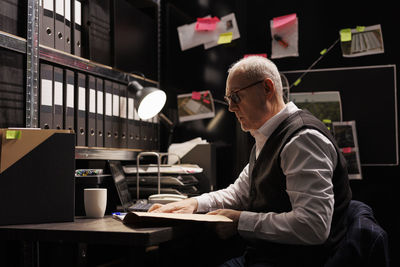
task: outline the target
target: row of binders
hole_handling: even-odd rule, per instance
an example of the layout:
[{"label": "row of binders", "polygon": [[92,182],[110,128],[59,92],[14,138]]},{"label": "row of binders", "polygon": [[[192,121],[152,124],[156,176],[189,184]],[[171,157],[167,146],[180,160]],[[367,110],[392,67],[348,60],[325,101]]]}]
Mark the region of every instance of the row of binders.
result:
[{"label": "row of binders", "polygon": [[39,124],[41,129],[73,129],[76,133],[76,145],[88,147],[129,148],[135,149],[159,150],[159,124],[157,116],[145,121],[139,119],[134,106],[134,99],[132,93],[127,90],[127,85],[104,79],[93,75],[62,68],[41,62],[40,67],[40,93]]},{"label": "row of binders", "polygon": [[40,44],[79,56],[81,56],[81,43],[82,21],[82,3],[78,0],[39,0],[39,28]]}]

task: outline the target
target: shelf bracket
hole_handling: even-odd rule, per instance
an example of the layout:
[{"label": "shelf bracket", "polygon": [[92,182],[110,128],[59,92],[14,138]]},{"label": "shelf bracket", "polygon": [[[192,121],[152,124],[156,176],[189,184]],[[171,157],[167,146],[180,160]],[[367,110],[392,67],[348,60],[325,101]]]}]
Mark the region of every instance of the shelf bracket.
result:
[{"label": "shelf bracket", "polygon": [[27,21],[27,28],[26,51],[27,64],[26,83],[26,128],[38,128],[38,81],[39,77],[38,73],[39,65],[39,21],[38,17],[39,7],[39,0],[28,0],[28,5],[27,12],[28,16]]}]

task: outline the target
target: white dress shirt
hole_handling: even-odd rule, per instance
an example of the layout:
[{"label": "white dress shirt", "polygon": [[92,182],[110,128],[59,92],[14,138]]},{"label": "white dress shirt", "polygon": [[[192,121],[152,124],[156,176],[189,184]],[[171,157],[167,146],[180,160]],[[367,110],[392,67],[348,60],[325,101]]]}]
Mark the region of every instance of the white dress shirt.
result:
[{"label": "white dress shirt", "polygon": [[[296,134],[284,147],[281,153],[281,167],[286,177],[286,191],[289,197],[292,208],[291,212],[277,213],[272,212],[260,213],[245,211],[249,203],[250,182],[249,177],[249,164],[243,169],[236,181],[227,188],[212,192],[196,197],[198,201],[198,212],[205,212],[221,208],[242,210],[238,225],[238,232],[242,237],[250,239],[263,239],[279,243],[292,244],[322,244],[329,235],[333,212],[334,200],[332,180],[333,172],[337,163],[337,156],[335,148],[328,138],[316,130],[312,129],[305,129]],[[299,110],[291,101],[287,106],[257,130],[252,132],[256,142],[256,156],[257,158],[262,148],[275,129],[290,115]]]}]

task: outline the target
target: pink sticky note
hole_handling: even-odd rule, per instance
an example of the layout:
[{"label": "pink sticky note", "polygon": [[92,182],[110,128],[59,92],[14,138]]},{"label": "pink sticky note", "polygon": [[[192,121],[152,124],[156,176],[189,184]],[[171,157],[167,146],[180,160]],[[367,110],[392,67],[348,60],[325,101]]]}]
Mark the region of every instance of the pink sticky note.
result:
[{"label": "pink sticky note", "polygon": [[245,54],[244,57],[245,58],[252,56],[259,56],[267,58],[267,54],[265,53],[263,54]]},{"label": "pink sticky note", "polygon": [[203,97],[206,97],[208,95],[208,91],[207,91],[203,93]]},{"label": "pink sticky note", "polygon": [[296,17],[297,17],[295,13],[287,15],[286,15],[274,18],[273,19],[273,28],[277,28],[288,24],[295,21]]},{"label": "pink sticky note", "polygon": [[218,17],[214,17],[210,18],[197,18],[197,21],[195,26],[195,30],[198,31],[212,31],[216,29],[217,24],[220,20],[219,21]]},{"label": "pink sticky note", "polygon": [[351,153],[352,148],[350,147],[344,147],[346,148],[342,148],[342,152],[345,154]]},{"label": "pink sticky note", "polygon": [[201,94],[202,93],[198,92],[193,91],[192,94],[192,99],[196,100],[200,100],[201,98]]},{"label": "pink sticky note", "polygon": [[210,101],[206,99],[203,99],[203,102],[207,104],[210,104]]}]

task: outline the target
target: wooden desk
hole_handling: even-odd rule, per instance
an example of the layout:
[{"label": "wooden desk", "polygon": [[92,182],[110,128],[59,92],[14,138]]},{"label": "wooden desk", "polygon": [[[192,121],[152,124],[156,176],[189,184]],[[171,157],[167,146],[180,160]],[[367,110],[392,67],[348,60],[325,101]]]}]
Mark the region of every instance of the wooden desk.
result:
[{"label": "wooden desk", "polygon": [[39,260],[40,242],[71,243],[79,245],[76,266],[86,266],[86,253],[87,245],[94,244],[128,246],[131,252],[129,256],[130,260],[136,264],[141,261],[140,252],[144,252],[148,247],[156,247],[160,244],[180,237],[184,235],[188,228],[184,226],[175,227],[162,227],[136,228],[128,226],[110,216],[99,219],[90,219],[82,217],[77,217],[74,222],[36,224],[18,225],[0,226],[0,240],[7,240],[22,241],[25,246],[29,245],[33,255],[24,255],[24,258],[29,258],[21,265],[39,266]]}]

